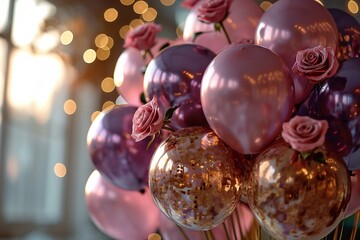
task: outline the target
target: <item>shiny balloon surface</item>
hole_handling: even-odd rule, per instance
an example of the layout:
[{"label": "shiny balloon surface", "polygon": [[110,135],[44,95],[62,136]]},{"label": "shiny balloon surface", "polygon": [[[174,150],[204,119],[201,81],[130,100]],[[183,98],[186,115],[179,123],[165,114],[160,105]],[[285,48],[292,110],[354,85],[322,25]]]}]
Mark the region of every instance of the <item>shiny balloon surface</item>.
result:
[{"label": "shiny balloon surface", "polygon": [[153,201],[147,187],[144,193],[140,193],[139,191],[127,191],[116,187],[103,178],[98,171],[94,171],[90,176],[86,183],[85,192],[86,203],[90,217],[96,226],[103,232],[115,239],[123,239],[140,240],[147,239],[148,234],[155,232],[159,224],[159,211]]},{"label": "shiny balloon surface", "polygon": [[[174,112],[174,116],[173,123],[175,128],[187,127],[193,125],[186,125],[195,121],[196,125],[207,126],[201,106],[200,101],[200,88],[203,75],[206,68],[215,56],[213,52],[201,46],[192,44],[182,44],[168,47],[150,62],[146,70],[144,78],[144,92],[147,100],[151,100],[155,95],[161,107],[166,111],[169,107],[180,106],[180,109]],[[181,107],[182,104],[186,104],[186,107]],[[197,121],[200,119],[202,122]],[[182,116],[176,116],[180,114]]]},{"label": "shiny balloon surface", "polygon": [[[233,0],[229,9],[229,16],[222,22],[228,33],[232,43],[236,43],[242,40],[253,40],[258,22],[263,13],[263,11],[255,1],[249,0]],[[184,25],[183,37],[185,41],[192,42],[195,33],[200,32],[204,32],[196,38],[194,42],[195,43],[208,48],[216,53],[218,53],[225,49],[229,44],[225,36],[223,31],[214,31],[214,24],[202,23],[197,17],[197,10],[204,1],[199,1],[195,7],[189,12]]]},{"label": "shiny balloon surface", "polygon": [[221,139],[234,149],[243,154],[253,154],[259,152],[276,138],[281,130],[282,123],[289,119],[294,105],[294,94],[293,83],[288,69],[280,58],[268,49],[254,45],[244,45],[240,44],[229,48],[216,56],[207,69],[204,75],[201,88],[201,101],[205,116],[210,126]]},{"label": "shiny balloon surface", "polygon": [[329,143],[344,159],[347,164],[349,170],[356,170],[360,169],[360,77],[360,59],[357,58],[344,61],[336,75],[325,82],[320,90],[312,92],[314,93],[309,97],[307,114],[313,118],[329,120],[329,129],[326,136]]},{"label": "shiny balloon surface", "polygon": [[157,138],[148,150],[147,145],[150,140],[149,138],[143,140],[137,143],[131,136],[132,130],[132,118],[137,108],[133,106],[125,105],[115,107],[108,111],[105,111],[99,114],[90,127],[87,138],[88,147],[91,159],[96,169],[113,184],[121,188],[131,190],[140,190],[147,186],[148,180],[148,170],[152,155],[160,141]]},{"label": "shiny balloon surface", "polygon": [[234,151],[219,139],[214,132],[207,128],[201,127],[190,127],[175,132],[159,146],[154,155],[151,162],[149,174],[149,184],[151,192],[155,202],[163,213],[179,225],[194,230],[208,230],[218,225],[230,215],[237,205],[239,200],[242,186],[242,181],[241,156]]},{"label": "shiny balloon surface", "polygon": [[353,174],[350,179],[351,179],[351,195],[350,200],[345,213],[345,217],[348,217],[360,210],[360,171],[355,171],[351,174]]},{"label": "shiny balloon surface", "polygon": [[307,160],[299,159],[299,153],[293,150],[287,143],[280,139],[271,145],[257,156],[256,161],[248,181],[248,202],[255,216],[264,229],[277,239],[308,239],[317,240],[329,234],[339,223],[343,218],[350,196],[350,181],[347,169],[342,159],[336,154],[323,147],[316,149],[317,154],[323,154],[324,163],[317,161],[313,158]]},{"label": "shiny balloon surface", "polygon": [[[270,7],[262,16],[258,25],[256,32],[255,42],[261,46],[268,48],[281,57],[291,70],[295,62],[297,51],[318,46],[329,47],[336,51],[338,44],[338,33],[336,25],[332,17],[326,8],[313,0],[294,1],[292,0],[279,0]],[[292,75],[295,87],[295,103],[299,103],[306,99],[309,95],[311,91],[305,91],[303,87],[309,80],[296,74]]]}]

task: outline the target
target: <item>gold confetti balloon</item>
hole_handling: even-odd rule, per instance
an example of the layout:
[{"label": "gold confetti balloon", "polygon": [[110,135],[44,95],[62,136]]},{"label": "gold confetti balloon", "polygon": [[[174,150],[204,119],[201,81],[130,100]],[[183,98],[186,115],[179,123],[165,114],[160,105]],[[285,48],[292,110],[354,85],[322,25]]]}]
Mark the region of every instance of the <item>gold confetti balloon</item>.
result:
[{"label": "gold confetti balloon", "polygon": [[182,129],[173,133],[170,137],[161,144],[155,152],[152,159],[149,172],[149,184],[151,193],[156,204],[165,215],[179,225],[194,230],[202,231],[211,229],[221,223],[230,215],[237,205],[239,200],[242,186],[242,173],[241,164],[243,160],[242,156],[234,151],[218,138],[212,130],[202,127],[191,127]]},{"label": "gold confetti balloon", "polygon": [[281,139],[259,154],[256,159],[248,181],[248,203],[260,225],[275,238],[279,240],[286,239],[296,240],[297,239],[318,240],[329,234],[339,223],[343,219],[350,195],[350,181],[348,172],[343,160],[325,147],[317,148],[312,155],[302,158],[299,152],[294,151],[288,144]]}]

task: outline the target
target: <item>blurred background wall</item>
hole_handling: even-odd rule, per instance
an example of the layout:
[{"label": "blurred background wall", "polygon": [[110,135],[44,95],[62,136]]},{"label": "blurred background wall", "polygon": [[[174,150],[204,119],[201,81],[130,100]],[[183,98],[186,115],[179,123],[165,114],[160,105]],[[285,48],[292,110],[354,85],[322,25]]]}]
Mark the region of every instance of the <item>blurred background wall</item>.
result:
[{"label": "blurred background wall", "polygon": [[[187,11],[180,7],[181,0],[45,0],[0,0],[0,239],[109,239],[95,228],[88,216],[84,198],[84,187],[87,179],[93,169],[87,150],[86,135],[92,121],[101,110],[115,104],[118,95],[112,78],[116,62],[123,49],[123,40],[128,30],[142,23],[155,21],[163,26],[162,36],[173,39],[180,35]],[[322,0],[327,7],[335,7],[351,12],[359,19],[355,1],[335,0]],[[256,1],[265,8],[275,1]]]}]

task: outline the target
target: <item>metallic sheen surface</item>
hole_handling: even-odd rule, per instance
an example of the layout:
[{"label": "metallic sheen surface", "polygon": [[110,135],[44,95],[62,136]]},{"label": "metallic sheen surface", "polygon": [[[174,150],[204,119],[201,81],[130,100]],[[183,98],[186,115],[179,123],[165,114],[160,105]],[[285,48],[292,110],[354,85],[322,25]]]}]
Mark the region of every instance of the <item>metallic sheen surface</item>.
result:
[{"label": "metallic sheen surface", "polygon": [[211,129],[200,127],[193,127],[191,128],[185,128],[174,133],[158,147],[152,159],[149,172],[149,184],[151,192],[156,204],[165,215],[179,225],[195,230],[208,230],[215,227],[224,221],[232,212],[239,202],[242,185],[242,173],[241,164],[242,158],[234,151],[220,140]]},{"label": "metallic sheen surface", "polygon": [[201,87],[201,101],[204,113],[210,126],[221,139],[231,147],[242,154],[254,154],[259,152],[276,138],[281,130],[282,123],[289,119],[294,106],[294,94],[293,83],[288,69],[279,56],[264,47],[253,45],[240,44],[231,47],[217,55],[207,68],[204,75]]},{"label": "metallic sheen surface", "polygon": [[249,180],[248,181],[248,202],[259,223],[275,238],[279,240],[286,239],[308,239],[318,240],[330,233],[339,223],[343,219],[346,208],[349,201],[351,188],[348,172],[342,159],[324,147],[316,149],[317,152],[321,152],[324,157],[325,163],[321,163],[312,159],[310,160],[301,160],[297,159],[299,153],[292,150],[290,146],[281,139],[270,146],[264,151],[258,155]]}]

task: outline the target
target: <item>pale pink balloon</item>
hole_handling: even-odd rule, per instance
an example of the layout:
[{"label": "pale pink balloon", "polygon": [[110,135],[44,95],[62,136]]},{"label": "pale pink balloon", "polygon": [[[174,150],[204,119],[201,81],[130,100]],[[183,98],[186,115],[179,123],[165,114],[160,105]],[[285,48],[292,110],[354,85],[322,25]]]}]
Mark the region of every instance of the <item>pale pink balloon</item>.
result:
[{"label": "pale pink balloon", "polygon": [[[236,209],[238,213],[240,224],[238,222],[234,211],[232,216],[234,221],[235,231],[237,239],[242,240],[241,235],[245,236],[250,230],[254,222],[254,217],[250,209],[244,203],[239,203]],[[160,232],[162,236],[163,240],[183,240],[185,239],[183,235],[177,226],[163,214],[160,214],[159,222],[160,224]],[[207,240],[203,232],[190,230],[186,228],[182,228],[185,233],[189,239],[194,240]],[[222,224],[211,230],[213,233],[216,240],[226,239],[226,234],[224,228]],[[234,233],[231,222],[230,216],[225,222],[230,239],[234,239]]]},{"label": "pale pink balloon", "polygon": [[280,134],[283,122],[288,120],[294,107],[294,94],[293,83],[288,69],[279,56],[275,54],[268,49],[257,45],[240,44],[231,47],[217,55],[209,65],[203,76],[201,88],[201,101],[204,113],[210,126],[219,137],[232,148],[243,154],[254,154],[259,152],[274,140]]},{"label": "pale pink balloon", "polygon": [[[293,1],[295,0],[280,0],[275,3],[262,15],[256,31],[255,43],[270,49],[281,57],[290,69],[294,65],[297,52],[301,50],[314,47],[320,45],[324,47],[330,47],[336,51],[338,44],[338,33],[336,25],[331,15],[325,7],[313,0]],[[295,85],[295,103],[299,103],[309,96],[309,92],[302,89],[296,89],[297,87],[306,85],[307,80],[299,75],[293,74],[293,80]]]},{"label": "pale pink balloon", "polygon": [[147,188],[143,194],[137,191],[127,191],[116,187],[108,182],[101,176],[99,172],[95,170],[90,176],[86,183],[85,192],[86,203],[90,217],[96,226],[103,232],[115,239],[125,239],[140,240],[147,239],[148,235],[156,231],[159,225],[159,210],[155,205],[148,189]]},{"label": "pale pink balloon", "polygon": [[[233,0],[229,10],[229,14],[223,23],[228,33],[230,38],[233,43],[238,42],[244,39],[254,39],[255,33],[259,20],[263,13],[263,11],[255,1],[251,0]],[[189,13],[186,19],[184,27],[183,37],[185,41],[192,42],[193,37],[196,32],[208,32],[197,37],[194,43],[206,47],[216,53],[218,53],[224,49],[229,44],[223,32],[214,32],[214,24],[203,23],[197,19],[197,9],[199,8],[203,1],[199,1]]]},{"label": "pale pink balloon", "polygon": [[352,215],[358,211],[360,210],[360,171],[354,171],[355,176],[351,176],[351,195],[350,200],[347,207],[345,214],[345,218],[346,218]]},{"label": "pale pink balloon", "polygon": [[[124,50],[119,57],[115,66],[114,75],[114,81],[118,91],[125,101],[131,105],[138,106],[142,105],[140,98],[143,91],[143,79],[144,75],[143,73],[147,64],[152,60],[151,56],[148,53],[145,59],[144,59],[140,50],[131,47]],[[154,57],[160,52],[160,48],[166,43],[170,41],[169,39],[165,38],[157,38],[156,43],[151,49]]]}]

